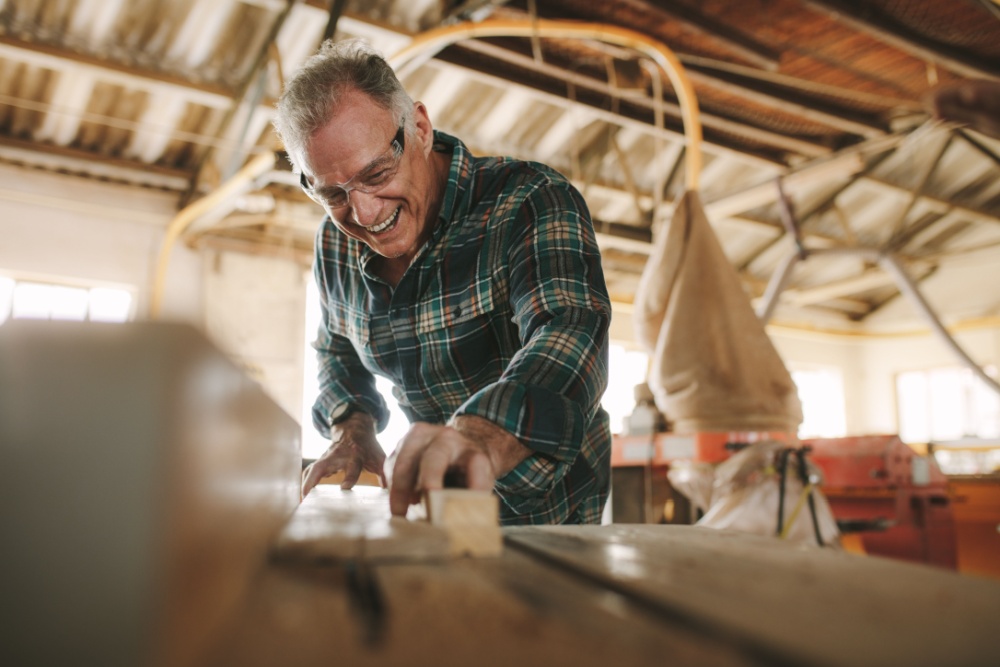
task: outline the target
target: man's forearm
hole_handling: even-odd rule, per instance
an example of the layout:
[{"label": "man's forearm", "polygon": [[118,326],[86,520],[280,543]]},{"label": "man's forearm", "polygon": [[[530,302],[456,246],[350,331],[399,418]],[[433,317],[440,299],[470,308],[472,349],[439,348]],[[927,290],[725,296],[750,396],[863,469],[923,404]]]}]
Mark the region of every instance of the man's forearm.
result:
[{"label": "man's forearm", "polygon": [[449,425],[470,440],[483,446],[490,460],[496,477],[500,478],[507,474],[533,452],[506,430],[486,419],[472,415],[461,415],[452,419]]}]

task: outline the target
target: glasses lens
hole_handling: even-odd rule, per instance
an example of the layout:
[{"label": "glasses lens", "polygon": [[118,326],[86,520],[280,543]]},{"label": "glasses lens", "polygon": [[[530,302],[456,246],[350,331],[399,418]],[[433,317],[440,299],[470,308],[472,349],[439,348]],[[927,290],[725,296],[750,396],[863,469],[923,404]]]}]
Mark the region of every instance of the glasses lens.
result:
[{"label": "glasses lens", "polygon": [[333,208],[337,208],[346,205],[348,201],[348,191],[342,188],[338,188],[327,196],[326,203]]},{"label": "glasses lens", "polygon": [[398,129],[390,145],[392,155],[383,167],[366,176],[356,186],[335,186],[327,189],[329,193],[322,197],[313,190],[304,174],[300,172],[299,179],[301,188],[315,201],[333,208],[343,207],[348,204],[349,194],[353,189],[369,194],[374,192],[388,184],[394,177],[399,168],[404,149],[405,134],[403,124]]}]

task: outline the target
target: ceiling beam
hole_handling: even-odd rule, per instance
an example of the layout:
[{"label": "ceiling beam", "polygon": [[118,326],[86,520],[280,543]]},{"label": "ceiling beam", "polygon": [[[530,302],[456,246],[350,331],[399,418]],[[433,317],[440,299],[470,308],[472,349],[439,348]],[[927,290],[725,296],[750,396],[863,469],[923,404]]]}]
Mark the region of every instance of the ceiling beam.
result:
[{"label": "ceiling beam", "polygon": [[[463,65],[436,58],[427,62],[424,67],[436,68],[446,76],[453,76],[458,72],[493,86],[506,89],[516,85],[521,85],[540,100],[566,110],[580,107],[585,108],[587,114],[612,125],[637,129],[649,136],[684,143],[684,135],[680,124],[658,128],[646,119],[641,119],[608,110],[604,108],[570,100],[562,93],[558,94],[527,86],[484,71],[469,69]],[[747,164],[757,167],[785,168],[785,164],[779,161],[772,155],[736,147],[725,142],[714,142],[708,139],[701,145],[705,149],[726,154]]]},{"label": "ceiling beam", "polygon": [[37,67],[58,71],[83,71],[91,73],[95,78],[122,86],[148,91],[163,90],[182,94],[191,102],[213,108],[227,108],[232,102],[233,91],[219,85],[189,81],[179,76],[135,67],[62,48],[36,42],[29,42],[0,34],[0,57],[30,64]]},{"label": "ceiling beam", "polygon": [[109,179],[115,181],[133,183],[181,192],[186,185],[189,172],[126,158],[103,155],[86,150],[31,141],[0,135],[0,160],[31,165],[51,171],[61,171],[69,173],[84,173],[91,177]]},{"label": "ceiling beam", "polygon": [[642,8],[647,12],[652,11],[661,16],[665,16],[673,19],[701,37],[716,44],[745,61],[769,70],[778,70],[780,53],[776,50],[720,22],[706,16],[680,3],[660,0],[615,0],[630,6]]},{"label": "ceiling beam", "polygon": [[829,105],[782,90],[779,86],[701,66],[688,64],[686,71],[691,80],[698,84],[744,98],[758,104],[845,132],[871,138],[887,134],[888,128],[884,122],[858,113],[834,108]]},{"label": "ceiling beam", "polygon": [[[995,61],[990,63],[961,52],[955,48],[935,42],[907,28],[881,12],[871,3],[849,3],[842,0],[803,0],[804,4],[816,12],[890,45],[922,60],[934,62],[964,76],[1000,78],[1000,69]],[[984,20],[996,21],[995,17],[984,15]]]},{"label": "ceiling beam", "polygon": [[[636,106],[651,113],[656,112],[656,101],[647,95],[625,95],[605,81],[546,62],[539,62],[527,55],[481,40],[466,40],[438,54],[437,58],[490,74],[495,73],[449,54],[452,49],[471,51],[508,64],[534,72],[613,99],[619,99],[623,103]],[[704,129],[712,129],[737,135],[781,150],[811,157],[816,157],[830,153],[829,147],[809,141],[799,139],[701,110],[699,118]],[[661,107],[665,113],[678,119],[682,116],[679,105],[668,100],[663,100]],[[538,87],[525,83],[529,87],[538,89]]]},{"label": "ceiling beam", "polygon": [[892,276],[881,270],[874,270],[849,278],[810,288],[790,289],[785,290],[780,297],[782,305],[804,306],[811,305],[895,284]]},{"label": "ceiling beam", "polygon": [[[271,116],[270,111],[266,114],[255,114],[261,105],[267,82],[267,65],[270,49],[277,39],[297,0],[287,0],[284,7],[271,22],[266,36],[254,57],[250,67],[234,94],[225,112],[216,135],[219,139],[231,135],[234,129],[241,126],[237,121],[243,118],[242,131],[248,130],[256,124],[258,134]],[[198,196],[208,165],[217,157],[214,145],[202,145],[199,151],[196,168],[181,204],[185,206]],[[222,165],[222,177],[226,181],[237,172],[251,152],[251,148],[242,146],[246,138],[241,131],[235,143],[234,155],[230,155],[229,165]],[[257,144],[255,135],[253,144]]]},{"label": "ceiling beam", "polygon": [[[825,182],[849,177],[862,171],[865,165],[863,157],[860,153],[852,151],[838,156],[808,164],[782,176],[783,186],[793,190],[819,182]],[[778,189],[773,179],[767,181],[705,204],[705,209],[708,217],[713,220],[725,218],[756,208],[774,203],[779,197]]]},{"label": "ceiling beam", "polygon": [[[679,24],[687,31],[693,33],[746,62],[771,70],[777,69],[780,55],[777,51],[726,25],[678,3],[659,0],[615,0],[615,6],[640,12],[651,22]],[[600,15],[581,13],[581,7],[584,3],[572,2],[568,4],[550,1],[544,4],[543,9],[549,9],[549,15],[557,11],[560,18],[597,20]],[[648,28],[648,25],[639,27],[632,25],[636,29]]]},{"label": "ceiling beam", "polygon": [[[1000,212],[959,203],[939,197],[923,193],[919,199],[931,208],[941,213],[947,213],[951,212],[960,213],[973,218],[995,224],[1000,224]],[[859,180],[873,184],[877,187],[903,193],[911,193],[910,189],[891,182],[881,177],[877,177],[870,174]]]}]

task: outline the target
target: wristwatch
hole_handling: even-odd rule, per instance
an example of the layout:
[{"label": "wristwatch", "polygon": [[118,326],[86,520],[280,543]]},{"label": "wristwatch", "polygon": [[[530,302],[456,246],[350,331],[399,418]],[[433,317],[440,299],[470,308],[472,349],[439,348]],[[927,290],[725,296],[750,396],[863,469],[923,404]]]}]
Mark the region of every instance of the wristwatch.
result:
[{"label": "wristwatch", "polygon": [[358,409],[354,404],[345,403],[336,407],[329,415],[329,425],[333,426],[344,421],[349,417]]}]

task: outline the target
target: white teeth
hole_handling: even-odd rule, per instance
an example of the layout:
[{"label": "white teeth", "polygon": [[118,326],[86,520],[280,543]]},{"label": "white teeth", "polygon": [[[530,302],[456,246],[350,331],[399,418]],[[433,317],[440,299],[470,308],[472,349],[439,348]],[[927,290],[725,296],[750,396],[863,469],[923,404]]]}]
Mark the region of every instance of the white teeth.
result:
[{"label": "white teeth", "polygon": [[368,231],[372,233],[379,233],[389,228],[397,219],[402,207],[398,207],[389,218],[382,223],[368,228]]}]

